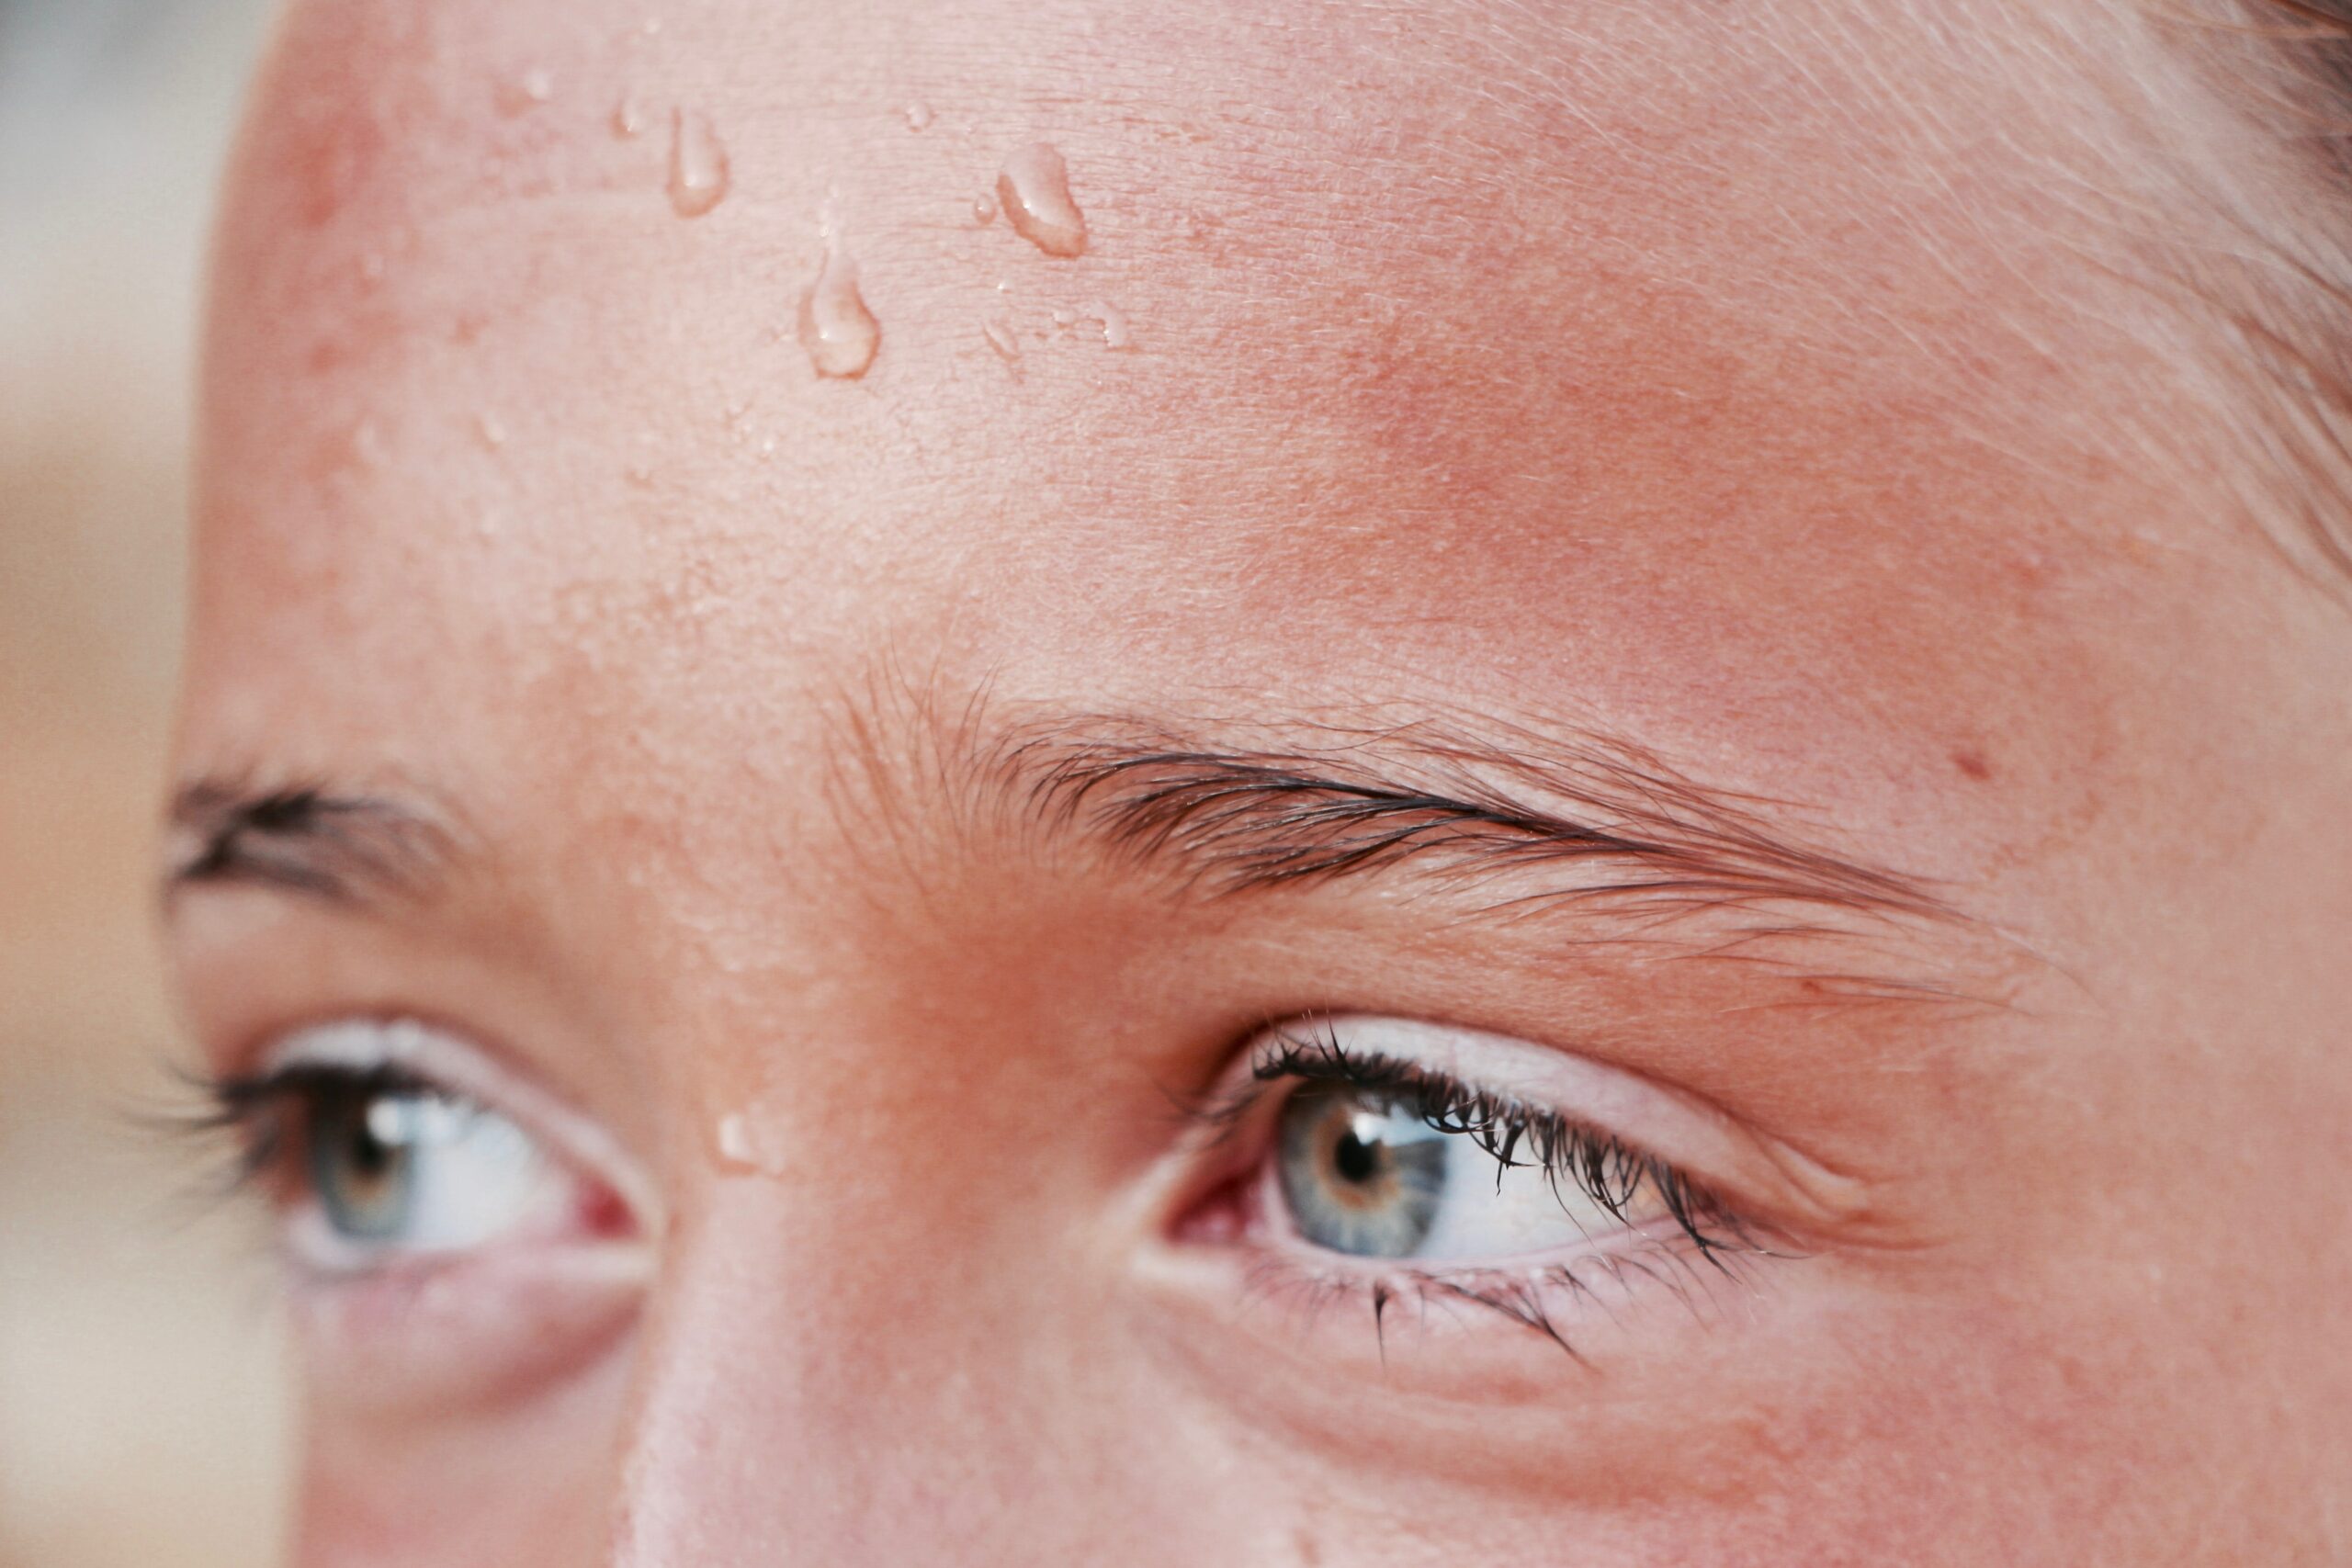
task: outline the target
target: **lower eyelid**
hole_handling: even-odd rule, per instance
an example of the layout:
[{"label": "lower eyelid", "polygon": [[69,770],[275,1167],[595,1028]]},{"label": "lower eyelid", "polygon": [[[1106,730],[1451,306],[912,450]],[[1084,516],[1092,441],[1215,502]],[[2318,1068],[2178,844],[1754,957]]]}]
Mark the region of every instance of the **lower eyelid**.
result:
[{"label": "lower eyelid", "polygon": [[603,1353],[635,1323],[654,1277],[651,1247],[636,1244],[510,1248],[502,1253],[407,1259],[365,1273],[301,1280],[290,1298],[311,1395],[341,1410],[379,1413],[435,1411],[494,1404],[559,1379]]},{"label": "lower eyelid", "polygon": [[[1756,1301],[1764,1253],[1699,1257],[1682,1237],[1629,1234],[1613,1244],[1572,1258],[1512,1266],[1352,1268],[1294,1251],[1270,1252],[1246,1264],[1242,1286],[1248,1300],[1273,1310],[1340,1352],[1372,1353],[1391,1374],[1405,1371],[1404,1356],[1446,1393],[1478,1398],[1472,1388],[1450,1389],[1445,1379],[1494,1366],[1481,1346],[1504,1354],[1515,1344],[1587,1368],[1642,1346],[1668,1325],[1651,1315],[1663,1313],[1687,1328],[1715,1329],[1732,1325]],[[1556,1398],[1556,1385],[1540,1381],[1523,1386],[1529,1397]],[[1541,1380],[1541,1365],[1508,1360]]]}]

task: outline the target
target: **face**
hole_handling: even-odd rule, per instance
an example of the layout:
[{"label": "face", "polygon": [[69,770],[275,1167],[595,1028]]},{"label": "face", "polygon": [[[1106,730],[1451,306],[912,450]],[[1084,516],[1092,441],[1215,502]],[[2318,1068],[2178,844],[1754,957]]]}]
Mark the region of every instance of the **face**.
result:
[{"label": "face", "polygon": [[197,594],[169,921],[192,1020],[282,1224],[310,1410],[298,1552],[310,1564],[1225,1563],[2313,1562],[2348,1517],[2346,1147],[2352,622],[2265,551],[2188,348],[2080,195],[2157,176],[2096,64],[2140,36],[2101,10],[1868,24],[1837,7],[1075,6],[387,2],[295,7],[232,177],[209,362]]}]

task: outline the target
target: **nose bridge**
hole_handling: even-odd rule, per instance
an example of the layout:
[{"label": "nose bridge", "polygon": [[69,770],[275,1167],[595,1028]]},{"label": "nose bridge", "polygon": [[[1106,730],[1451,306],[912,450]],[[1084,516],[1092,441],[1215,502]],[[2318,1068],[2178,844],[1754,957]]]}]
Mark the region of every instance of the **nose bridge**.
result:
[{"label": "nose bridge", "polygon": [[790,1183],[743,1176],[721,1180],[672,1256],[643,1348],[628,1424],[608,1562],[618,1568],[766,1568],[782,1563],[993,1562],[1003,1514],[1052,1483],[1054,1444],[1042,1440],[1054,1378],[1035,1376],[1038,1346],[1022,1325],[1025,1314],[949,1260],[927,1269],[921,1236],[866,1225],[863,1235],[813,1214]]},{"label": "nose bridge", "polygon": [[[815,1235],[780,1184],[754,1177],[717,1180],[700,1214],[673,1242],[631,1401],[610,1561],[616,1568],[854,1562],[854,1522],[881,1477],[865,1460],[892,1412],[890,1399],[854,1396],[860,1368],[875,1357],[873,1325],[842,1311],[842,1294],[850,1287],[838,1248]],[[924,1422],[906,1422],[905,1433],[917,1440],[935,1435]]]}]

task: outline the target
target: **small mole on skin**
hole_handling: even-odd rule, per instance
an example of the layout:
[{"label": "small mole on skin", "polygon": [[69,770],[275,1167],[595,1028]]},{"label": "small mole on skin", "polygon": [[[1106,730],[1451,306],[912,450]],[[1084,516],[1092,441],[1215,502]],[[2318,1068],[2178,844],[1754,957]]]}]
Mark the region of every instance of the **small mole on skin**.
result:
[{"label": "small mole on skin", "polygon": [[1993,771],[1991,765],[1982,753],[1972,750],[1962,749],[1952,752],[1950,759],[1960,772],[1972,780],[1982,781],[1990,780]]}]

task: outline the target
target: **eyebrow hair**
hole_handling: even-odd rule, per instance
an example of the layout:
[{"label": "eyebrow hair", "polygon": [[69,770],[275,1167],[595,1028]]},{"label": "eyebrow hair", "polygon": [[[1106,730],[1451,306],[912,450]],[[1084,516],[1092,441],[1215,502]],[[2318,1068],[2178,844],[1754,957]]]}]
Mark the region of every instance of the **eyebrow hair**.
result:
[{"label": "eyebrow hair", "polygon": [[[871,709],[855,716],[848,747],[876,796],[903,805],[911,774],[1047,830],[1095,843],[1139,872],[1166,874],[1189,889],[1217,898],[1374,876],[1409,864],[1416,874],[1462,886],[1498,881],[1526,869],[1577,863],[1585,875],[1496,899],[1500,907],[1605,903],[1619,915],[1669,917],[1698,910],[1770,908],[1766,931],[1807,930],[1790,906],[1854,914],[1964,920],[1925,880],[1844,857],[1769,826],[1762,811],[1779,803],[1698,784],[1643,749],[1589,729],[1535,731],[1498,722],[1225,726],[1242,739],[1220,742],[1148,722],[1094,716],[1027,724],[989,736],[978,700],[950,714],[919,700],[891,726]],[[454,861],[459,842],[443,813],[391,796],[310,784],[256,788],[204,778],[178,793],[172,821],[196,846],[166,872],[166,898],[202,886],[251,885],[338,905],[422,894]]]},{"label": "eyebrow hair", "polygon": [[1621,913],[1668,915],[1698,908],[1798,905],[1854,914],[1962,919],[1927,880],[1838,855],[1768,825],[1766,799],[1700,785],[1643,750],[1586,732],[1568,742],[1489,723],[1483,733],[1426,724],[1363,730],[1327,729],[1317,747],[1206,747],[1143,727],[1096,738],[1048,733],[1008,749],[1003,759],[1040,818],[1057,828],[1082,826],[1136,862],[1169,865],[1189,883],[1218,897],[1370,874],[1408,861],[1430,874],[1473,883],[1545,864],[1583,862],[1588,874],[1568,885],[1504,902],[1606,901]]},{"label": "eyebrow hair", "polygon": [[384,895],[413,896],[422,892],[447,863],[454,846],[453,835],[441,820],[420,807],[376,795],[336,792],[322,784],[248,786],[209,777],[194,782],[175,794],[169,818],[175,835],[193,847],[175,857],[165,872],[164,892],[167,903],[190,887],[231,886],[259,886],[335,904],[356,904]]}]

